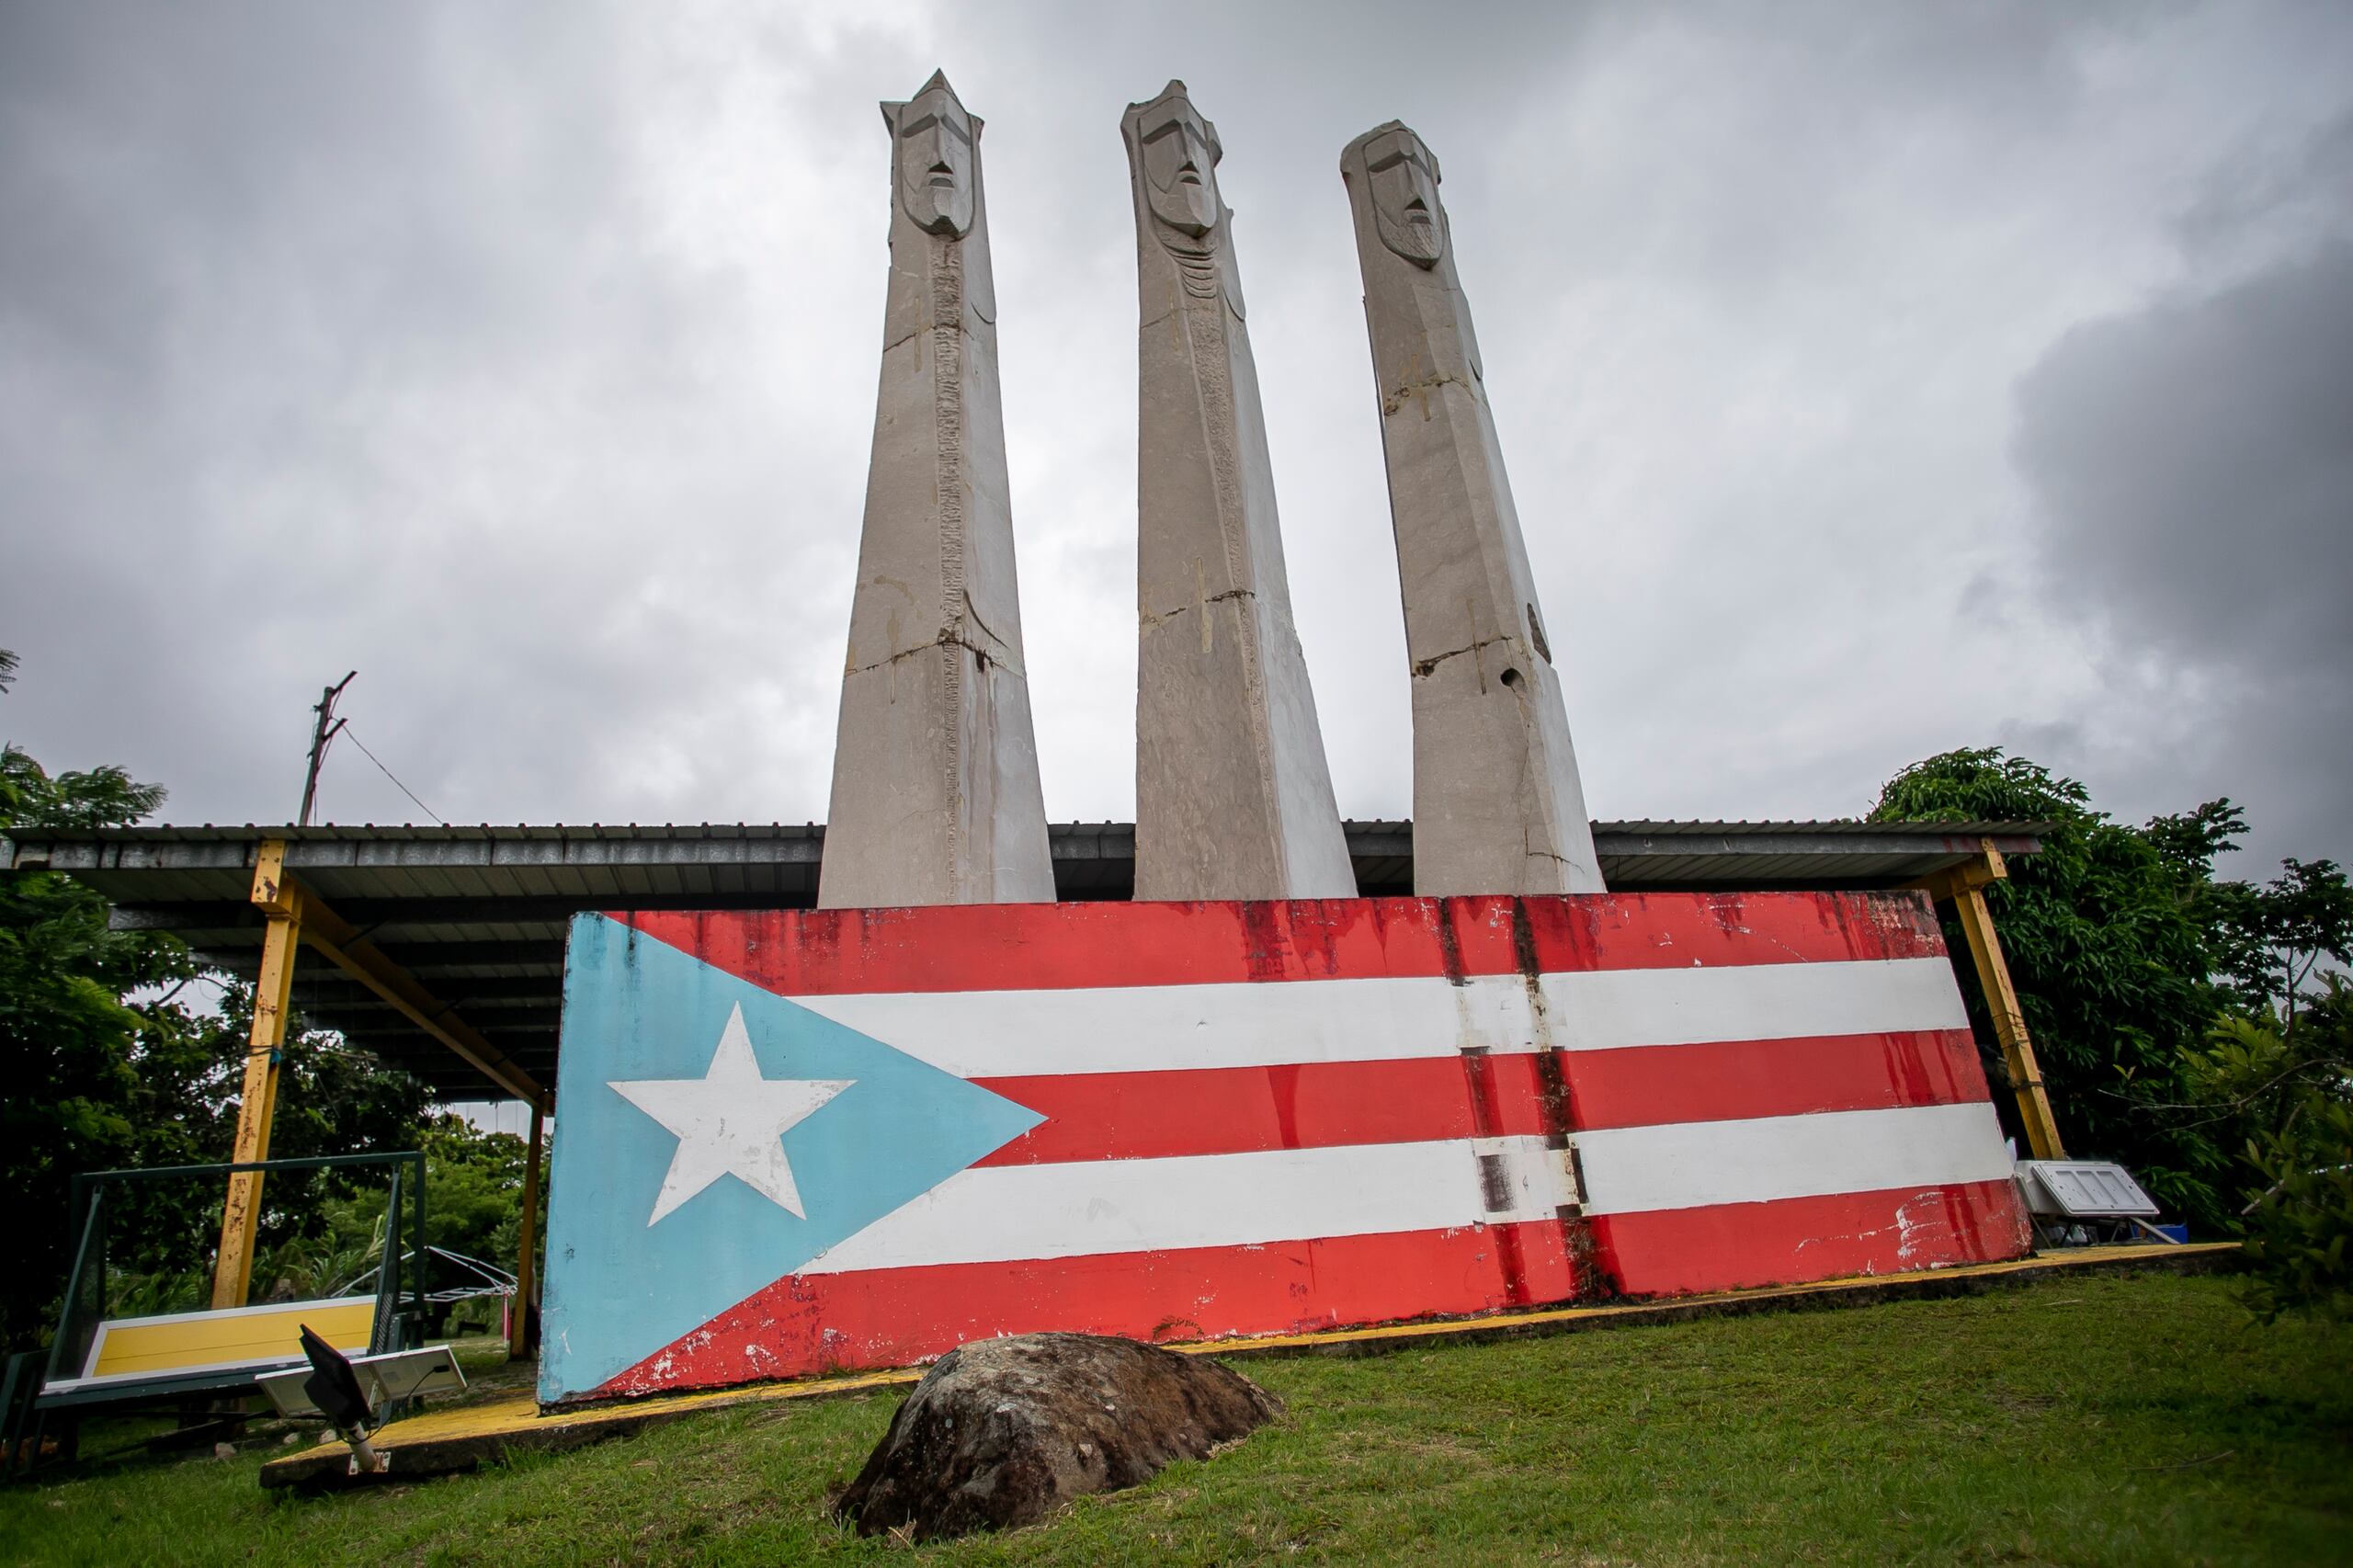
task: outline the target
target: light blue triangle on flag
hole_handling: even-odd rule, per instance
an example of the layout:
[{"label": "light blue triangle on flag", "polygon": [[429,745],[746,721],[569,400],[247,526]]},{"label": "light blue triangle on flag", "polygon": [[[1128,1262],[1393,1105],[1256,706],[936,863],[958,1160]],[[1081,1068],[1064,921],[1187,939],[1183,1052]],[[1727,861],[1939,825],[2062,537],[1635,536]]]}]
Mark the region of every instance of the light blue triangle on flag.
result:
[{"label": "light blue triangle on flag", "polygon": [[[585,913],[574,919],[567,953],[551,1192],[539,1398],[548,1403],[582,1396],[1040,1123],[1037,1113],[601,915]],[[852,1082],[780,1135],[804,1218],[733,1175],[719,1177],[649,1224],[680,1139],[611,1085],[615,1082],[704,1079],[737,1007],[763,1078]]]}]

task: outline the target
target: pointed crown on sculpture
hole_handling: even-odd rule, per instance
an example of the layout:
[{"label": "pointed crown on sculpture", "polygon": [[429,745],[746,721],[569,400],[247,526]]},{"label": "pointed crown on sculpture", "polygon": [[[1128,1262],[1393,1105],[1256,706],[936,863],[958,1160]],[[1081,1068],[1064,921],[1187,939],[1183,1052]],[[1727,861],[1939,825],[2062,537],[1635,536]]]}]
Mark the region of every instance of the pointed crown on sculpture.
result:
[{"label": "pointed crown on sculpture", "polygon": [[1123,121],[1148,206],[1155,221],[1195,249],[1212,236],[1225,213],[1214,170],[1223,153],[1214,126],[1191,106],[1184,82],[1171,79],[1160,96],[1143,104],[1131,105]]},{"label": "pointed crown on sculpture", "polygon": [[881,111],[893,136],[897,195],[907,218],[923,231],[959,240],[972,230],[978,202],[977,143],[984,123],[964,108],[942,71],[937,71],[911,100],[881,103]]},{"label": "pointed crown on sculpture", "polygon": [[1390,121],[1351,142],[1343,160],[1343,174],[1352,173],[1349,163],[1361,157],[1377,234],[1392,253],[1424,269],[1433,268],[1443,256],[1448,240],[1448,224],[1438,189],[1441,177],[1438,160],[1415,131],[1397,121]]}]

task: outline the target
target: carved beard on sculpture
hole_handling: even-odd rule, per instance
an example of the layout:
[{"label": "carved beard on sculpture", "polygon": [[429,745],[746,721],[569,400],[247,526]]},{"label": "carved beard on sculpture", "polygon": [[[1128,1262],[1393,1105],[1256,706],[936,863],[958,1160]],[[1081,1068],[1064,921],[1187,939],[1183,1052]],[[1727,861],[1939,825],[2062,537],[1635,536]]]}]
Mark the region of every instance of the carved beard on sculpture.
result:
[{"label": "carved beard on sculpture", "polygon": [[975,206],[975,144],[982,122],[966,113],[942,74],[937,72],[915,98],[901,105],[883,104],[883,113],[894,134],[897,179],[903,210],[918,229],[960,240],[972,229]]},{"label": "carved beard on sculpture", "polygon": [[1446,242],[1445,214],[1437,191],[1440,177],[1436,158],[1412,131],[1401,129],[1378,139],[1365,149],[1376,228],[1383,243],[1395,254],[1422,268],[1432,268],[1442,256]]},{"label": "carved beard on sculpture", "polygon": [[1135,129],[1141,147],[1147,199],[1154,216],[1168,228],[1195,241],[1204,241],[1215,229],[1222,210],[1213,170],[1222,153],[1213,125],[1199,118],[1178,90],[1176,96],[1166,94],[1147,108]]}]

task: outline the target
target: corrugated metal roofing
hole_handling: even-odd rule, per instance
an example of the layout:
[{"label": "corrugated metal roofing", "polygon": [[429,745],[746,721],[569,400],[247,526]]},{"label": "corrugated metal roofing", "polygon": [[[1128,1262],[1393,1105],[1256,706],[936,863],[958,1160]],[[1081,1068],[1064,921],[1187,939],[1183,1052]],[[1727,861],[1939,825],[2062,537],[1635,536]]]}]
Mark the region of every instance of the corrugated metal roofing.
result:
[{"label": "corrugated metal roofing", "polygon": [[[250,973],[257,959],[262,923],[247,901],[254,848],[266,838],[288,842],[288,868],[541,1082],[553,1085],[565,924],[579,910],[670,907],[804,907],[813,903],[824,829],[816,824],[215,825],[208,824],[27,834],[0,844],[11,867],[48,866],[81,879],[115,903],[119,926],[174,931],[222,968]],[[1878,823],[1838,821],[1595,823],[1596,844],[1606,880],[1620,892],[1895,886],[1960,861],[1988,839],[2006,856],[2033,853],[2047,824],[2029,822]],[[313,1021],[412,1069],[441,1093],[473,1097],[483,1088],[474,1072],[358,984],[323,964],[299,965],[295,1002]],[[1058,894],[1064,899],[1128,898],[1133,887],[1133,824],[1073,823],[1050,829]],[[1345,824],[1360,891],[1370,897],[1412,892],[1412,828],[1405,820]]]},{"label": "corrugated metal roofing", "polygon": [[[824,824],[326,824],[306,826],[247,824],[158,824],[31,833],[19,838],[20,843],[52,842],[250,843],[264,837],[297,842],[460,842],[517,839],[632,841],[824,838]],[[1849,818],[1798,820],[1644,819],[1593,823],[1595,834],[1794,835],[1836,834],[1878,836],[1929,832],[1939,835],[2039,836],[2052,824],[2040,821],[1933,821],[1881,822]],[[1133,824],[1074,822],[1050,824],[1054,839],[1133,835]],[[1345,825],[1349,835],[1411,832],[1408,819],[1349,819]]]}]

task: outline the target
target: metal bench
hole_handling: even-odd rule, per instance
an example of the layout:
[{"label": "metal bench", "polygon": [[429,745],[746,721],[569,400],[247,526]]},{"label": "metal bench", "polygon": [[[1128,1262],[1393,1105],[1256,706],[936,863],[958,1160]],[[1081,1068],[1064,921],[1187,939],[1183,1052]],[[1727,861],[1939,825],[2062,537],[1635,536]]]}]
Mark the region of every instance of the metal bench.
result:
[{"label": "metal bench", "polygon": [[[52,1416],[62,1451],[74,1451],[80,1414],[96,1407],[173,1404],[201,1396],[226,1398],[262,1392],[266,1376],[305,1364],[299,1332],[305,1323],[338,1351],[381,1357],[417,1346],[429,1306],[422,1266],[404,1281],[404,1189],[415,1195],[416,1242],[424,1240],[424,1157],[418,1150],[393,1153],[83,1173],[74,1178],[70,1203],[75,1250],[58,1329],[45,1358],[29,1352],[11,1358],[0,1401],[0,1475],[37,1462]],[[237,1172],[278,1172],[391,1165],[382,1267],[370,1293],[147,1316],[106,1317],[108,1194],[128,1184],[169,1179],[223,1179]]]},{"label": "metal bench", "polygon": [[40,1396],[51,1406],[105,1398],[124,1388],[146,1391],[160,1381],[225,1378],[231,1382],[265,1381],[267,1369],[302,1361],[298,1330],[306,1324],[340,1351],[366,1353],[373,1341],[378,1303],[372,1296],[339,1298],[104,1321],[97,1324],[84,1362],[75,1376],[45,1381]]}]

